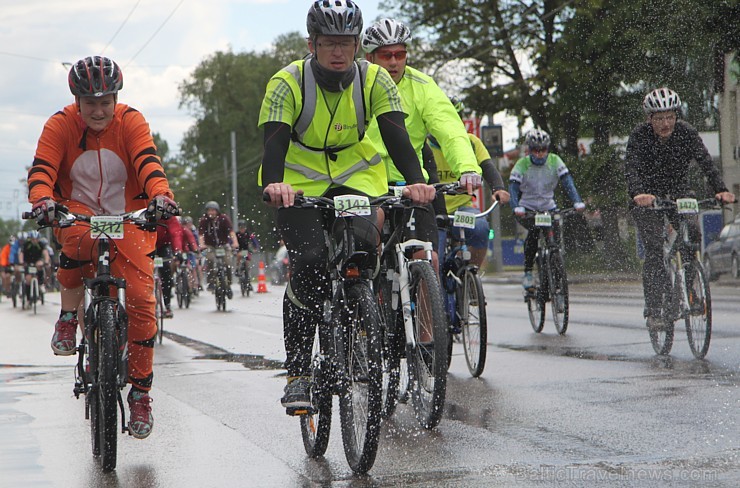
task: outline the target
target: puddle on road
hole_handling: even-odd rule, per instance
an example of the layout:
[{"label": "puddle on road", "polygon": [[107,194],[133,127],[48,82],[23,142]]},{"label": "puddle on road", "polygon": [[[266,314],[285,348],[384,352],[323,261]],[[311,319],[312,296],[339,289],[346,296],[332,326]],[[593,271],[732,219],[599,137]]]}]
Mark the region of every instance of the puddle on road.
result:
[{"label": "puddle on road", "polygon": [[222,348],[177,334],[165,330],[164,334],[167,338],[197,351],[202,354],[193,358],[200,359],[217,360],[240,363],[247,369],[262,370],[273,370],[284,369],[283,362],[275,360],[267,359],[262,355],[242,354],[232,353]]},{"label": "puddle on road", "polygon": [[515,351],[540,352],[566,357],[589,360],[608,361],[629,361],[633,360],[622,354],[612,354],[598,353],[581,349],[567,347],[563,347],[540,345],[522,345],[504,344],[498,343],[496,346]]}]

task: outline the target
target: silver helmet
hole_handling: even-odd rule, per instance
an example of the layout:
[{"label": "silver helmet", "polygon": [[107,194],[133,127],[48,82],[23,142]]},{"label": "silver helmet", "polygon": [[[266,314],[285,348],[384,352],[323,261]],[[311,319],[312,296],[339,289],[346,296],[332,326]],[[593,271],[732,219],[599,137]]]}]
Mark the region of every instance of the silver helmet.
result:
[{"label": "silver helmet", "polygon": [[314,38],[320,35],[337,35],[358,36],[361,34],[363,25],[362,14],[358,5],[352,0],[317,0],[312,3],[307,16],[307,30],[310,38]]}]

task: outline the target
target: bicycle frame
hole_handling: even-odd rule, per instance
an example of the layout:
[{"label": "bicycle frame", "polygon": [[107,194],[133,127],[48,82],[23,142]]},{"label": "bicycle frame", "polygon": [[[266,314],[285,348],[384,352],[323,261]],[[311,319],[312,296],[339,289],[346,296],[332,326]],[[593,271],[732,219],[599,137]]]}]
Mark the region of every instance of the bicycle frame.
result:
[{"label": "bicycle frame", "polygon": [[[410,282],[408,268],[410,263],[421,260],[407,257],[421,250],[425,253],[423,260],[432,262],[432,255],[433,247],[432,243],[415,239],[415,229],[412,225],[409,229],[410,238],[399,243],[402,233],[402,227],[396,227],[382,248],[381,257],[392,250],[395,255],[394,264],[396,268],[393,272],[394,289],[399,295],[404,327],[405,341],[408,346],[416,347],[414,335],[414,327],[411,308]],[[392,309],[397,310],[397,302]],[[397,290],[395,285],[396,281],[398,285]]]},{"label": "bicycle frame", "polygon": [[[120,390],[128,383],[128,319],[126,311],[126,283],[124,279],[113,277],[110,273],[110,247],[109,238],[103,233],[98,239],[98,261],[96,275],[93,279],[85,279],[84,300],[85,334],[84,339],[86,348],[90,347],[89,339],[93,336],[94,332],[97,327],[95,311],[99,302],[106,300],[116,301],[118,307],[119,343],[121,347],[118,363],[117,383]],[[122,416],[123,433],[127,431],[125,424],[125,417],[122,401],[119,390],[118,401]],[[82,368],[83,355],[78,355],[78,366]],[[116,291],[115,298],[109,293],[112,286]],[[86,386],[84,393],[88,393],[90,389]]]},{"label": "bicycle frame", "polygon": [[[669,226],[673,226],[666,212],[676,210],[676,203],[672,200],[656,200],[656,210],[664,212],[664,265],[671,281],[669,291],[674,289],[676,283],[680,283],[681,302],[673,306],[678,307],[677,316],[670,317],[673,321],[684,317],[688,310],[689,297],[686,282],[686,263],[684,263],[684,255],[693,257],[695,264],[701,265],[700,245],[690,240],[688,217],[678,214],[678,228],[673,233],[669,233]],[[675,271],[677,275],[678,281],[671,274],[670,260],[675,258],[676,266]],[[707,199],[696,203],[700,206],[716,203],[716,199]],[[676,310],[672,307],[675,315]]]}]

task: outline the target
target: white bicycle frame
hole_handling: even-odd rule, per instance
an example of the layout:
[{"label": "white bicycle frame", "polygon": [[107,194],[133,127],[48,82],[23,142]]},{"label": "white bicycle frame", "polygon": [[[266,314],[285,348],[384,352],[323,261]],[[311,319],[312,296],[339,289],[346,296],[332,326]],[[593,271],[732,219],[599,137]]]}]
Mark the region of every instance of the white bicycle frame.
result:
[{"label": "white bicycle frame", "polygon": [[[425,251],[425,256],[424,260],[431,262],[433,248],[432,243],[423,241],[416,239],[409,239],[409,240],[396,244],[395,249],[400,272],[399,274],[394,271],[393,281],[398,283],[398,289],[401,302],[406,340],[406,344],[416,348],[416,343],[414,337],[414,327],[411,312],[411,299],[409,285],[410,281],[409,276],[409,264],[413,262],[421,261],[421,259],[416,259],[410,260],[406,258],[406,250],[410,248],[413,249],[419,249]],[[392,308],[397,309],[397,305]]]}]

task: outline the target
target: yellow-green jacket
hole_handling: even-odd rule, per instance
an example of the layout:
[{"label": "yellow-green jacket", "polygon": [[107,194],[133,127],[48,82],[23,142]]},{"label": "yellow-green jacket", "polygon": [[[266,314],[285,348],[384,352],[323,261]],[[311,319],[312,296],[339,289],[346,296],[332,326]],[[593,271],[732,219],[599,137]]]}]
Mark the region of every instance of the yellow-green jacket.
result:
[{"label": "yellow-green jacket", "polygon": [[[330,92],[319,88],[306,59],[292,63],[275,74],[268,83],[259,118],[259,127],[268,122],[280,122],[290,125],[292,132],[291,142],[285,160],[284,181],[308,196],[320,196],[333,186],[345,186],[362,192],[372,197],[387,193],[386,170],[376,147],[367,136],[363,136],[371,118],[390,111],[403,111],[397,89],[390,75],[378,66],[363,60],[357,62],[355,78],[352,84],[342,92]],[[259,181],[261,185],[261,167]]]},{"label": "yellow-green jacket", "polygon": [[[413,68],[406,66],[402,80],[397,84],[405,111],[408,115],[405,122],[411,143],[420,161],[423,161],[421,152],[427,135],[431,134],[439,141],[452,168],[459,174],[466,172],[474,172],[482,174],[471,147],[465,127],[451,102],[447,96],[431,77]],[[377,122],[373,119],[366,135],[373,140],[386,164],[388,183],[397,183],[404,179],[389,156],[381,137]],[[425,178],[429,179],[426,171],[422,168]]]}]

